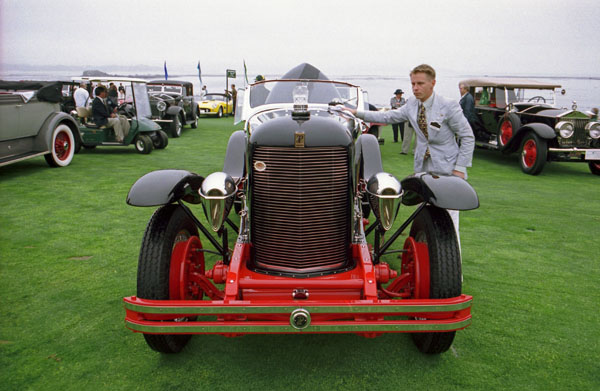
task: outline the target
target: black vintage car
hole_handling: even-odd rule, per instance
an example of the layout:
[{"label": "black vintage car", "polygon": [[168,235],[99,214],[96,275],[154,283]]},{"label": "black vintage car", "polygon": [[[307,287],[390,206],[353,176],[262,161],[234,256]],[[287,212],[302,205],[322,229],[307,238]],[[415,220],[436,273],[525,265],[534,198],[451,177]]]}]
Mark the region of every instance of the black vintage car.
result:
[{"label": "black vintage car", "polygon": [[497,150],[506,153],[519,152],[519,159],[522,171],[535,176],[540,173],[548,161],[581,162],[588,163],[591,172],[596,175],[600,175],[600,122],[584,112],[578,111],[575,102],[570,109],[555,107],[555,91],[562,86],[530,80],[502,78],[481,78],[464,80],[460,82],[468,87],[475,100],[476,121],[473,125],[477,146]]},{"label": "black vintage car", "polygon": [[[470,210],[479,206],[477,195],[467,182],[457,177],[440,177],[422,173],[398,181],[392,174],[384,173],[377,138],[365,132],[366,124],[341,110],[339,106],[364,107],[361,87],[329,80],[310,64],[301,64],[278,80],[256,83],[238,93],[239,104],[235,120],[245,120],[244,129],[233,133],[228,142],[223,170],[204,177],[184,170],[158,170],[145,175],[132,186],[126,201],[133,206],[158,206],[146,229],[139,258],[136,296],[125,297],[126,324],[131,330],[143,333],[149,347],[162,353],[180,352],[193,334],[219,334],[227,336],[261,333],[355,333],[369,338],[385,333],[409,332],[420,351],[430,354],[445,352],[451,345],[456,331],[469,326],[472,297],[461,293],[461,267],[459,247],[453,223],[445,208]],[[395,231],[391,230],[400,202],[417,208]],[[219,253],[220,261],[205,264],[200,232]],[[401,250],[390,247],[410,225],[410,232]],[[235,201],[240,202],[239,225],[228,216]],[[194,207],[201,202],[208,224],[195,217]],[[238,234],[234,249],[228,247],[228,229]],[[363,201],[369,202],[373,217],[369,225]],[[383,261],[386,255],[398,263],[393,266]],[[367,243],[367,235],[372,235],[372,246]]]},{"label": "black vintage car", "polygon": [[148,90],[150,101],[153,120],[161,125],[162,128],[170,133],[172,137],[180,137],[184,125],[189,124],[193,129],[197,128],[198,120],[198,105],[193,93],[193,85],[191,82],[172,80],[153,80],[148,82]]}]

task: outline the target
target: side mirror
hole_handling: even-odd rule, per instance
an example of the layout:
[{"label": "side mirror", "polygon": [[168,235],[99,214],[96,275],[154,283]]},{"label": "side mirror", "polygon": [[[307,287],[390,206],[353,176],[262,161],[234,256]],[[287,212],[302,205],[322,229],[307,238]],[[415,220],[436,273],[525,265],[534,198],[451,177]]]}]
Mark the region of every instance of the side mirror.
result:
[{"label": "side mirror", "polygon": [[371,176],[368,181],[366,190],[369,195],[369,202],[374,213],[380,222],[384,230],[389,230],[392,226],[395,220],[399,207],[403,192],[400,182],[391,174],[383,172],[379,172]]},{"label": "side mirror", "polygon": [[206,177],[201,186],[199,193],[202,198],[202,203],[205,215],[213,231],[217,232],[222,226],[230,211],[237,188],[234,181],[231,176],[223,172],[215,172]]}]

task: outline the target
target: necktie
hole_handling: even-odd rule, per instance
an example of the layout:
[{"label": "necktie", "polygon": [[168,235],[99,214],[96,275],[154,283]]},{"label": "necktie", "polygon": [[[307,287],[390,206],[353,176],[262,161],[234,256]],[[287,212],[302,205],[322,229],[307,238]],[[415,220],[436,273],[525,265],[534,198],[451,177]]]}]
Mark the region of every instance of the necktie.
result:
[{"label": "necktie", "polygon": [[[418,124],[419,128],[422,132],[424,135],[427,140],[428,138],[428,132],[426,115],[426,111],[423,103],[422,105],[421,103],[420,108],[418,115]],[[429,158],[430,154],[428,146],[425,154],[424,159]]]}]

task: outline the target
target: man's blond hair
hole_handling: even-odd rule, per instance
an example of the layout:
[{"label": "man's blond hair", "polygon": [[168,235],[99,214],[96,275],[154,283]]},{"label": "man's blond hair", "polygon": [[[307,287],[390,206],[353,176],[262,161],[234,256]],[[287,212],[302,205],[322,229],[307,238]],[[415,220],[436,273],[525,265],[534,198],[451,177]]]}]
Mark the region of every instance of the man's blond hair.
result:
[{"label": "man's blond hair", "polygon": [[435,80],[436,78],[436,73],[434,69],[434,68],[427,64],[421,64],[412,69],[411,73],[410,71],[410,76],[417,73],[424,73],[430,77],[428,78]]}]

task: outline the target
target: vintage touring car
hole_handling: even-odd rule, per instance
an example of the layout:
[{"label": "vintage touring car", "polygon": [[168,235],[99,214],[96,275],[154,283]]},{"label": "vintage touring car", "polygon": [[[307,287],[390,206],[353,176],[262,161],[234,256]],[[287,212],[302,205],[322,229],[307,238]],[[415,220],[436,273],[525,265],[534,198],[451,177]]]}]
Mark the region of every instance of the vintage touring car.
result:
[{"label": "vintage touring car", "polygon": [[[245,120],[245,129],[234,132],[228,142],[223,170],[204,177],[184,170],[161,170],[148,173],[133,184],[126,201],[133,206],[158,206],[145,231],[139,258],[136,296],[124,298],[127,328],[142,333],[151,349],[166,353],[179,352],[194,333],[233,336],[258,333],[354,333],[370,338],[385,333],[411,333],[420,352],[437,354],[450,348],[456,332],[470,325],[472,297],[461,293],[461,259],[455,231],[446,208],[465,210],[477,208],[480,202],[470,184],[457,177],[438,177],[424,172],[399,180],[383,170],[377,138],[364,132],[366,124],[339,109],[340,104],[353,108],[364,104],[360,87],[330,80],[310,64],[301,64],[278,80],[255,83],[246,91],[241,90],[236,120]],[[221,259],[212,265],[206,265],[199,232],[216,248]],[[403,224],[392,230],[400,203],[418,207]],[[200,222],[188,204],[202,204],[207,223]],[[235,202],[239,202],[239,226],[227,216]],[[400,249],[390,247],[410,225],[410,233]],[[238,233],[233,249],[228,244],[229,228]],[[396,268],[382,260],[392,253]],[[370,210],[374,216],[370,225],[366,219]],[[372,234],[372,244],[368,244],[367,236]],[[256,92],[260,99],[251,99]]]},{"label": "vintage touring car", "polygon": [[198,125],[199,107],[193,92],[193,86],[192,82],[172,80],[153,80],[148,82],[148,90],[153,120],[161,125],[162,129],[170,133],[172,137],[180,137],[183,127],[188,124],[195,130]]},{"label": "vintage touring car", "polygon": [[0,166],[18,162],[27,159],[39,156],[43,156],[50,167],[64,167],[71,163],[80,138],[77,124],[73,118],[65,112],[65,98],[62,94],[63,82],[31,81],[0,81]]},{"label": "vintage touring car", "polygon": [[578,111],[575,102],[570,109],[556,107],[555,91],[562,87],[557,84],[539,82],[534,80],[499,78],[464,79],[461,83],[468,87],[475,100],[476,121],[473,127],[477,146],[497,150],[505,153],[520,152],[519,160],[522,171],[528,174],[537,175],[543,170],[545,164],[550,161],[581,162],[588,163],[591,172],[596,175],[600,175],[600,122],[584,112]]}]

